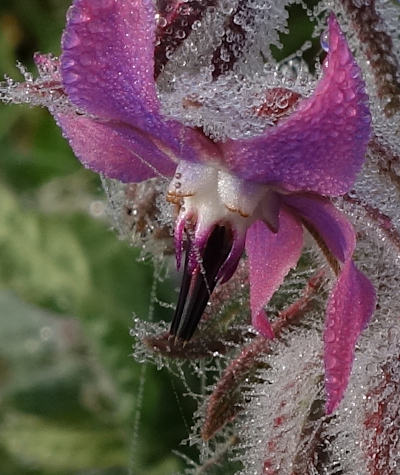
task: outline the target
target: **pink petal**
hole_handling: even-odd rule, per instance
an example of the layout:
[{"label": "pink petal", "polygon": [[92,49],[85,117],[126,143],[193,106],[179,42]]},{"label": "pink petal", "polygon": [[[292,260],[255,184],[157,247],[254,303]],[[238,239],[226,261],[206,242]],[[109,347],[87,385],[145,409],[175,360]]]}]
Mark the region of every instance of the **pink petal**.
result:
[{"label": "pink petal", "polygon": [[336,284],[328,300],[324,336],[324,346],[325,374],[327,399],[326,408],[327,413],[332,412],[339,404],[347,387],[351,371],[356,342],[361,332],[367,324],[375,308],[375,290],[371,283],[355,266],[351,260],[356,242],[356,236],[353,227],[343,214],[336,209],[328,199],[310,195],[301,194],[299,195],[285,196],[281,199],[289,205],[294,212],[312,226],[325,243],[330,251],[343,265]]},{"label": "pink petal", "polygon": [[328,301],[324,337],[325,354],[324,358],[325,364],[325,384],[327,396],[326,410],[328,414],[334,411],[340,403],[348,384],[353,362],[355,345],[359,335],[366,326],[375,308],[375,290],[371,283],[355,266],[352,260],[347,260]]},{"label": "pink petal", "polygon": [[274,334],[263,309],[274,293],[282,283],[289,270],[295,266],[301,254],[303,243],[303,234],[301,225],[296,217],[281,208],[279,219],[279,231],[274,233],[261,221],[257,221],[248,229],[246,237],[246,251],[249,260],[250,302],[253,326],[265,336],[271,338]]},{"label": "pink petal", "polygon": [[229,169],[243,178],[262,183],[274,183],[291,190],[305,190],[331,196],[340,195],[349,190],[363,163],[370,132],[370,118],[364,84],[360,70],[352,56],[345,38],[332,14],[329,19],[329,51],[324,66],[324,74],[312,96],[300,102],[297,111],[260,136],[244,140],[229,140],[223,147],[225,162]]},{"label": "pink petal", "polygon": [[169,176],[173,175],[176,165],[154,144],[145,135],[130,127],[121,125],[118,127],[92,120],[88,117],[71,114],[55,114],[56,121],[61,128],[75,154],[85,166],[110,178],[116,178],[124,182],[139,182],[158,175]]}]

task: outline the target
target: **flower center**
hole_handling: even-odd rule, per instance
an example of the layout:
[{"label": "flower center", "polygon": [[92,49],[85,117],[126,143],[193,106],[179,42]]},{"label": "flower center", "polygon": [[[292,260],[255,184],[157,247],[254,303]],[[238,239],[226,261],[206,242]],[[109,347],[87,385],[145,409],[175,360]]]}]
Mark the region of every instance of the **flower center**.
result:
[{"label": "flower center", "polygon": [[[230,223],[238,234],[243,234],[256,218],[265,218],[261,215],[264,210],[258,209],[261,201],[270,191],[267,186],[245,181],[224,170],[203,164],[181,161],[171,182],[168,191],[167,200],[179,206],[179,214],[178,221],[185,219],[195,224],[195,232],[197,240],[205,233],[206,235],[209,227],[217,223]],[[274,228],[274,223],[270,223]]]},{"label": "flower center", "polygon": [[210,296],[216,285],[230,279],[236,269],[244,249],[246,231],[255,220],[260,219],[268,223],[272,230],[277,231],[279,200],[278,195],[267,186],[249,182],[234,176],[228,172],[208,165],[181,161],[168,189],[167,200],[178,206],[178,214],[175,230],[176,255],[178,268],[180,267],[182,251],[186,252],[184,273],[178,302],[170,333],[186,341],[190,339],[199,321]]}]

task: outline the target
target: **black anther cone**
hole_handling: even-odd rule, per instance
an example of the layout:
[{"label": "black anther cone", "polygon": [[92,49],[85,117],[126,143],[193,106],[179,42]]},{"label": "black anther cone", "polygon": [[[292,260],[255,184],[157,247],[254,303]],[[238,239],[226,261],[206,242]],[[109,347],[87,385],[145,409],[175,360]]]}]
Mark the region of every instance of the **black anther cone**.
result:
[{"label": "black anther cone", "polygon": [[191,338],[200,320],[211,294],[217,283],[217,275],[219,270],[231,251],[232,245],[232,232],[224,226],[217,225],[213,230],[201,255],[202,261],[202,270],[198,264],[194,272],[190,273],[188,269],[189,260],[192,246],[189,236],[187,238],[185,265],[178,301],[173,319],[171,325],[170,334],[180,340],[187,341]]}]

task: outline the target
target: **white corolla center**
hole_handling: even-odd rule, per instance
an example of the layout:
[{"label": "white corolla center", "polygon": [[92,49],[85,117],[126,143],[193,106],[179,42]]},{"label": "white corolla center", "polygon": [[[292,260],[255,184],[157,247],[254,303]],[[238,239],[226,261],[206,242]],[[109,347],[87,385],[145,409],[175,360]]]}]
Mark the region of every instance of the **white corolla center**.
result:
[{"label": "white corolla center", "polygon": [[267,223],[272,230],[276,231],[278,226],[278,198],[275,192],[268,186],[254,183],[238,178],[227,171],[210,165],[181,161],[169,186],[167,197],[168,201],[178,204],[180,208],[180,217],[196,225],[196,234],[200,234],[216,224],[228,225],[239,234],[244,234],[249,226],[257,219],[261,219]]}]

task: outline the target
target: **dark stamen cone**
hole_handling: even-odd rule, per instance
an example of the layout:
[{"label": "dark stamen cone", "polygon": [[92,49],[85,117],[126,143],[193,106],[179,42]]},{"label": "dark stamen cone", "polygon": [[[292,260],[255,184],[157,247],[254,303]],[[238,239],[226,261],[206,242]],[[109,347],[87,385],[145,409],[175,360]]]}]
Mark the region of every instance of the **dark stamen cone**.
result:
[{"label": "dark stamen cone", "polygon": [[227,258],[232,247],[233,240],[232,233],[225,226],[215,226],[201,254],[201,266],[199,263],[192,273],[188,271],[190,256],[194,249],[189,237],[186,253],[185,268],[176,310],[171,325],[170,333],[180,339],[186,341],[190,340],[200,320],[211,294],[217,283],[217,275],[220,268]]},{"label": "dark stamen cone", "polygon": [[187,233],[187,248],[185,260],[184,273],[182,279],[180,291],[176,308],[175,313],[173,319],[171,323],[170,332],[171,335],[177,335],[178,330],[181,318],[185,305],[192,277],[188,269],[189,267],[189,260],[190,254],[189,250],[191,246],[190,245],[190,238]]}]

